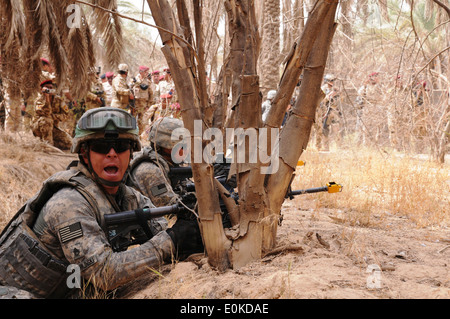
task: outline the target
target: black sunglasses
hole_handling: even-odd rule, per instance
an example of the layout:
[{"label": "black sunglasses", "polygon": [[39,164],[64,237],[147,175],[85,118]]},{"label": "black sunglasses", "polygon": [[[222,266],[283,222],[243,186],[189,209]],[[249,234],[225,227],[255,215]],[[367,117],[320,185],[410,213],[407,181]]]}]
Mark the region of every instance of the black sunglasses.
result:
[{"label": "black sunglasses", "polygon": [[114,149],[116,153],[121,153],[131,149],[132,147],[132,142],[129,140],[96,140],[98,141],[93,141],[89,143],[89,146],[91,150],[97,153],[104,154],[108,154],[112,148]]}]

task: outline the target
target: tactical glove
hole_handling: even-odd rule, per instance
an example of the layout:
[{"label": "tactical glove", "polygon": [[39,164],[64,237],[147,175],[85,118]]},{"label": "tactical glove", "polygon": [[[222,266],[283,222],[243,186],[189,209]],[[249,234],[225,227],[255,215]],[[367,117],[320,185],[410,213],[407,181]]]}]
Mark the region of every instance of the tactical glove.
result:
[{"label": "tactical glove", "polygon": [[176,250],[176,254],[179,259],[182,260],[186,259],[189,255],[196,253],[200,253],[204,251],[204,247],[198,223],[196,220],[177,219],[176,223],[170,228],[166,230],[173,242]]},{"label": "tactical glove", "polygon": [[214,163],[213,165],[214,171],[214,176],[216,177],[223,176],[227,177],[229,172],[230,166],[229,164],[218,163]]}]

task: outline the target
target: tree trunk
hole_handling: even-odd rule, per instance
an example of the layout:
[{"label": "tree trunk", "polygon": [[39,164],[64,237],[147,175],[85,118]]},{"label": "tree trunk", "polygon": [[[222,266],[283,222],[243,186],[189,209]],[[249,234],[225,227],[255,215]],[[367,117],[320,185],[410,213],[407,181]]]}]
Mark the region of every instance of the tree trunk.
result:
[{"label": "tree trunk", "polygon": [[[331,5],[324,7],[325,15],[323,19],[318,20],[321,24],[321,28],[316,29],[314,46],[310,52],[304,71],[304,74],[298,98],[286,123],[281,132],[279,142],[279,170],[274,174],[268,176],[267,183],[267,190],[270,200],[270,215],[278,217],[290,182],[300,156],[307,146],[309,139],[312,124],[315,120],[316,109],[323,97],[323,93],[320,88],[327,59],[329,49],[337,25],[334,21],[337,5],[337,0]],[[264,230],[264,249],[270,249],[274,247],[276,235],[278,218],[269,218],[273,222]],[[272,112],[274,118],[279,121],[279,114]],[[300,59],[296,62],[290,61],[289,65],[298,64]],[[307,32],[310,21],[309,19],[304,31]],[[311,13],[310,19],[313,19],[315,11]],[[284,74],[288,74],[290,70],[286,69]],[[272,117],[268,122],[273,123]]]},{"label": "tree trunk", "polygon": [[[174,35],[182,34],[167,0],[152,1],[147,0],[156,24],[172,33],[159,29],[163,45],[162,49],[172,73],[179,97],[184,125],[191,133],[191,152],[193,176],[196,187],[201,228],[209,263],[221,271],[230,266],[237,268],[261,257],[263,246],[272,247],[276,236],[276,228],[269,227],[269,234],[265,233],[265,216],[272,217],[279,213],[290,178],[296,162],[307,143],[312,122],[321,92],[320,86],[329,46],[333,33],[334,15],[338,1],[318,1],[309,18],[299,46],[295,48],[287,64],[278,92],[278,99],[273,108],[273,115],[269,115],[267,128],[279,127],[287,105],[304,66],[308,67],[305,74],[307,83],[301,90],[302,97],[296,105],[281,135],[280,146],[280,159],[282,164],[279,171],[272,175],[261,174],[261,167],[269,165],[261,162],[258,156],[256,162],[250,162],[252,145],[247,142],[245,148],[240,144],[236,147],[239,152],[244,152],[246,159],[244,163],[236,163],[235,170],[237,177],[239,200],[238,205],[228,202],[231,208],[234,231],[231,236],[229,230],[224,231],[218,201],[218,192],[214,184],[212,166],[195,160],[195,145],[201,145],[204,150],[206,143],[201,136],[195,136],[194,120],[205,120],[205,99],[201,98],[198,78],[204,76],[197,67],[196,60],[198,56],[189,44]],[[230,50],[221,72],[222,83],[227,87],[222,89],[220,101],[223,112],[227,104],[225,99],[231,92],[233,112],[228,121],[235,130],[248,130],[254,132],[259,142],[261,122],[261,99],[259,79],[256,71],[260,45],[253,0],[226,0],[224,4],[229,20]],[[302,137],[293,143],[292,138],[289,134]],[[178,8],[182,8],[184,2],[180,0],[176,3]],[[271,245],[266,245],[265,238],[268,234]],[[274,185],[279,181],[283,181],[280,186]],[[223,194],[223,188],[218,190]],[[245,139],[237,140],[242,143]]]},{"label": "tree trunk", "polygon": [[[222,270],[229,268],[228,251],[230,243],[226,237],[223,229],[218,194],[214,185],[212,166],[197,158],[203,152],[196,152],[196,147],[191,147],[191,162],[197,197],[200,226],[209,263],[217,269]],[[205,150],[206,143],[201,136],[195,136],[194,123],[204,122],[201,110],[207,107],[200,104],[203,100],[199,96],[197,78],[206,75],[198,73],[194,62],[194,51],[183,41],[167,32],[159,30],[163,45],[162,49],[172,74],[179,98],[184,126],[189,130],[191,138],[191,146],[200,145]],[[156,1],[148,0],[148,4],[151,10],[156,25],[178,35],[182,34],[169,3],[165,0]],[[203,123],[202,132],[207,127]]]}]

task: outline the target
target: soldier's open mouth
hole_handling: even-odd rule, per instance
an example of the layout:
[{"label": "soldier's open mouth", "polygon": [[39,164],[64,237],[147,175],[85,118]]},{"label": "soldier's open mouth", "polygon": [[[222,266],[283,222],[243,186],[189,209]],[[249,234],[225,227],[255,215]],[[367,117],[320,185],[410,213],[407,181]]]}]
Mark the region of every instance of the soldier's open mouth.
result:
[{"label": "soldier's open mouth", "polygon": [[105,167],[104,170],[106,173],[111,174],[116,174],[118,171],[118,167],[116,166],[107,166],[109,167]]}]

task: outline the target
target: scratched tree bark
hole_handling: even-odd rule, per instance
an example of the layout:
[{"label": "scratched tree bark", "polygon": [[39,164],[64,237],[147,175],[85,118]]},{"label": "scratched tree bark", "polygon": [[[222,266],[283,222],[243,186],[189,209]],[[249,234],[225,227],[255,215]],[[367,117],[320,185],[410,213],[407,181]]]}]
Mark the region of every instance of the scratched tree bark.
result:
[{"label": "scratched tree bark", "polygon": [[[199,1],[193,1],[194,12],[195,40],[191,30],[187,7],[184,0],[176,0],[177,16],[167,0],[147,0],[163,43],[162,49],[172,73],[179,98],[184,125],[191,133],[191,144],[200,143],[204,149],[208,143],[199,136],[194,136],[194,120],[201,120],[204,130],[212,125],[219,128],[251,129],[268,144],[267,149],[280,149],[272,154],[272,163],[279,162],[279,168],[271,173],[260,173],[271,163],[259,159],[254,163],[249,160],[252,147],[246,142],[244,148],[236,147],[240,153],[244,149],[246,162],[233,164],[232,170],[236,173],[239,197],[237,204],[227,197],[226,190],[214,181],[212,165],[202,162],[191,162],[198,201],[199,222],[209,263],[218,269],[238,268],[260,258],[264,252],[269,251],[275,247],[278,218],[287,189],[298,160],[308,142],[316,108],[322,96],[320,88],[329,48],[335,29],[334,19],[338,1],[318,0],[310,13],[299,42],[294,45],[285,65],[284,72],[264,128],[280,128],[288,104],[302,72],[304,76],[297,101],[278,139],[272,140],[262,134],[261,107],[262,98],[257,67],[261,42],[255,14],[254,2],[250,0],[225,0],[229,38],[229,49],[220,73],[214,98],[214,104],[210,104],[204,84],[205,78],[202,43],[202,16]],[[218,197],[223,198],[230,213],[233,228],[223,229]],[[194,150],[192,146],[190,158],[194,158]]]}]

